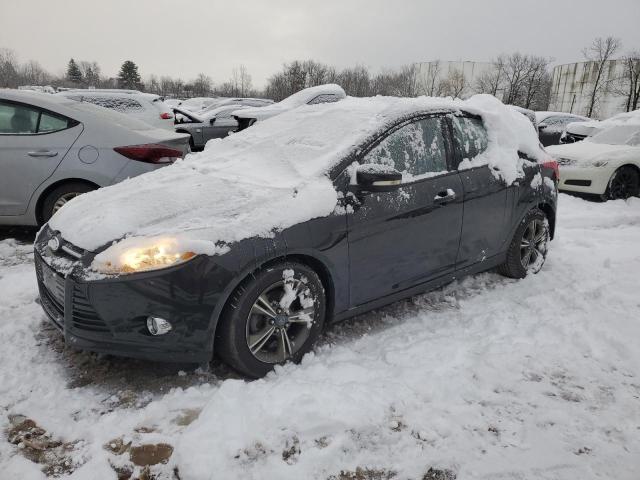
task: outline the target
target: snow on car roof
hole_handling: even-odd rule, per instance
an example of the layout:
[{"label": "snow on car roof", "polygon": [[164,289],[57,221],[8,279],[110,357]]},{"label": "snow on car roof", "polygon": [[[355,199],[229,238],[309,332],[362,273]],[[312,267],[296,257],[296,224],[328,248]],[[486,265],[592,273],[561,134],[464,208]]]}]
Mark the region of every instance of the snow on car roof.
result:
[{"label": "snow on car roof", "polygon": [[539,123],[548,118],[552,116],[556,116],[573,117],[577,119],[587,119],[589,118],[579,115],[565,112],[545,111],[535,111],[536,121]]},{"label": "snow on car roof", "polygon": [[51,228],[61,231],[64,238],[82,248],[93,250],[107,243],[128,236],[125,245],[171,234],[197,253],[219,253],[218,242],[228,243],[256,236],[271,236],[273,231],[332,213],[337,206],[337,194],[327,173],[359,145],[400,118],[420,112],[447,111],[464,111],[481,116],[488,130],[489,146],[485,153],[464,164],[466,168],[487,163],[510,184],[523,173],[518,150],[537,160],[542,155],[536,133],[527,119],[490,95],[478,95],[466,101],[437,98],[398,98],[392,97],[348,98],[340,102],[304,106],[282,114],[229,137],[208,142],[203,152],[190,155],[172,165],[81,196],[66,204],[50,221]]},{"label": "snow on car roof", "polygon": [[238,115],[247,118],[252,118],[253,116],[264,117],[271,116],[277,113],[289,110],[306,104],[315,98],[319,95],[335,95],[341,99],[345,98],[346,94],[341,86],[334,84],[325,84],[317,86],[306,88],[293,94],[279,102],[262,107],[253,107],[250,109],[246,109]]}]

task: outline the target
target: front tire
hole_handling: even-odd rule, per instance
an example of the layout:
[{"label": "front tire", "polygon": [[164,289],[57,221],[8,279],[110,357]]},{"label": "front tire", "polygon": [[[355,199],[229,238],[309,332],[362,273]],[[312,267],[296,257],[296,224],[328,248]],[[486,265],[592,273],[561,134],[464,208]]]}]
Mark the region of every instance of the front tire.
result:
[{"label": "front tire", "polygon": [[86,183],[76,182],[69,182],[61,185],[49,192],[42,203],[40,214],[43,224],[50,220],[53,215],[65,204],[70,200],[82,194],[95,190],[97,187]]},{"label": "front tire", "polygon": [[548,221],[544,212],[536,208],[526,214],[515,233],[507,253],[507,257],[504,263],[498,267],[498,272],[503,275],[512,278],[523,278],[530,274],[537,274],[542,268],[546,259],[550,237]]},{"label": "front tire", "polygon": [[631,197],[640,195],[640,174],[633,166],[623,166],[615,171],[610,180],[605,195],[606,199],[612,200],[621,199],[627,199]]},{"label": "front tire", "polygon": [[301,263],[287,262],[260,270],[246,280],[237,288],[223,313],[216,337],[216,350],[223,361],[239,372],[251,378],[260,378],[272,370],[274,366],[288,361],[297,362],[311,349],[320,335],[324,324],[326,309],[326,299],[322,282],[314,270]]}]

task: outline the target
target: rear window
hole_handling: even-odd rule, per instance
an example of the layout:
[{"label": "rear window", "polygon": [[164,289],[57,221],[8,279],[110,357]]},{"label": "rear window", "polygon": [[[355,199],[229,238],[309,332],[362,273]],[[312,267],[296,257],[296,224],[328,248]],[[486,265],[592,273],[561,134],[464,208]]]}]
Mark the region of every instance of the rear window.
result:
[{"label": "rear window", "polygon": [[154,127],[136,118],[107,108],[99,107],[89,103],[83,102],[71,102],[65,105],[65,106],[73,110],[75,110],[84,114],[89,114],[93,116],[99,117],[108,122],[117,124],[124,128],[132,130],[149,130],[154,128]]},{"label": "rear window", "polygon": [[125,97],[99,96],[82,96],[80,101],[86,102],[123,113],[136,112],[144,110],[142,104],[133,98]]},{"label": "rear window", "polygon": [[458,149],[463,159],[472,159],[485,151],[488,146],[488,138],[486,130],[482,122],[479,118],[460,117],[453,117],[454,137]]}]

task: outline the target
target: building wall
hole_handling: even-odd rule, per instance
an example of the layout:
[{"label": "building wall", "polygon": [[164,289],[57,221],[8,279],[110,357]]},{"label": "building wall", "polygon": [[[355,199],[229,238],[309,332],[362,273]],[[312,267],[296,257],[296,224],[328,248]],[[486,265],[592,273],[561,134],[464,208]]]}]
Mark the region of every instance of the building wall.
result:
[{"label": "building wall", "polygon": [[[549,110],[586,115],[597,72],[597,62],[581,62],[556,66],[553,70],[552,78],[551,97]],[[600,101],[596,104],[595,113],[591,116],[600,120],[625,111],[625,97],[613,92],[613,86],[623,74],[624,63],[620,60],[610,60],[605,67],[601,81],[606,85],[600,97]]]}]

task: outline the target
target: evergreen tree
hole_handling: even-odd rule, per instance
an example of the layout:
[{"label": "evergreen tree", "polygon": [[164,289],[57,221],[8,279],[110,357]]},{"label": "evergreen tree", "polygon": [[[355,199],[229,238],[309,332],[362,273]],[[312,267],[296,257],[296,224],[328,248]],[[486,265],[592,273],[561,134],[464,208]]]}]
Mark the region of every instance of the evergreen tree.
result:
[{"label": "evergreen tree", "polygon": [[141,81],[137,66],[133,61],[128,60],[123,63],[118,76],[118,83],[120,88],[135,89],[139,88]]},{"label": "evergreen tree", "polygon": [[82,73],[80,69],[72,57],[68,64],[66,77],[69,81],[77,84],[82,81]]}]

